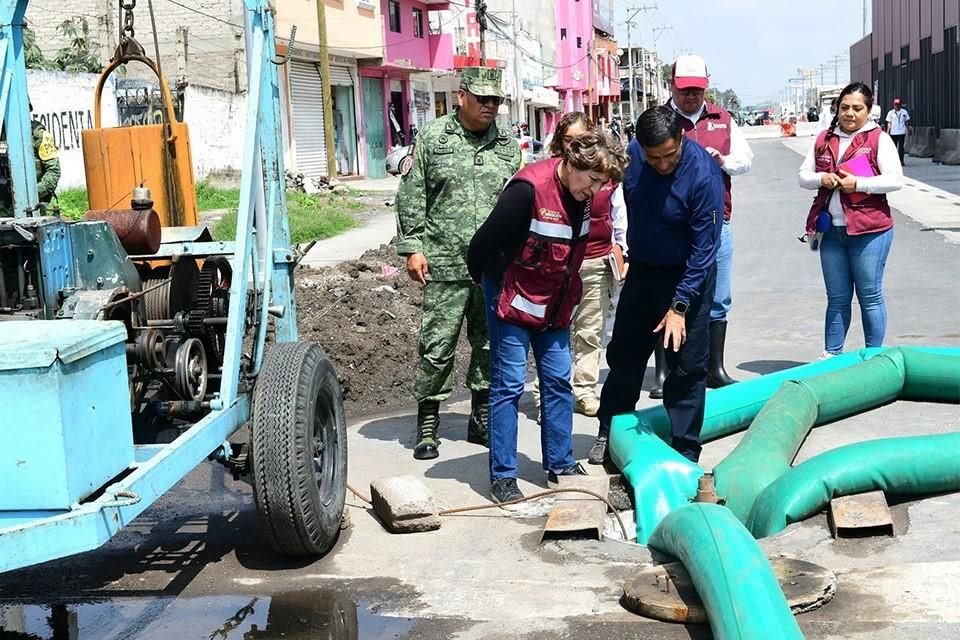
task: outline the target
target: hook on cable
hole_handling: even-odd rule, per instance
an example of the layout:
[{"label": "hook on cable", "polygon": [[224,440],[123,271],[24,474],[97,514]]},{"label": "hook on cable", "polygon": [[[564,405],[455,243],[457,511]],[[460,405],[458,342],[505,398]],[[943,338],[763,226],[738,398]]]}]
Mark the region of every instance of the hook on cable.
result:
[{"label": "hook on cable", "polygon": [[278,66],[286,64],[290,59],[294,50],[296,33],[297,31],[297,26],[293,24],[288,43],[288,47],[286,53],[282,59],[271,59],[272,63]]}]

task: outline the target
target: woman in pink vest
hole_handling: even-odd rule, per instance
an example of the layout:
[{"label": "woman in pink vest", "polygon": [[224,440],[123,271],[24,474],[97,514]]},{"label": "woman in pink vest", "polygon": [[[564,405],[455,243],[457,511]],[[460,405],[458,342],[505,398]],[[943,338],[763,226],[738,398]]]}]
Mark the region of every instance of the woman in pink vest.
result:
[{"label": "woman in pink vest", "polygon": [[571,388],[570,326],[583,289],[579,273],[584,258],[591,227],[590,201],[611,180],[620,181],[627,159],[621,144],[602,131],[590,131],[571,141],[563,156],[527,165],[506,185],[492,213],[475,234],[468,249],[468,268],[472,279],[483,284],[490,340],[491,382],[489,401],[489,431],[491,495],[499,504],[524,497],[517,485],[517,432],[518,404],[524,390],[528,349],[532,346],[542,392],[542,456],[549,483],[557,483],[557,476],[585,473],[573,457],[572,434],[573,398]]},{"label": "woman in pink vest", "polygon": [[852,83],[841,91],[837,113],[826,131],[821,131],[799,170],[800,187],[818,190],[806,222],[807,237],[813,249],[818,249],[827,296],[823,358],[842,353],[851,318],[851,303],[855,290],[860,308],[866,347],[880,347],[883,343],[887,322],[887,312],[882,290],[883,274],[893,235],[893,220],[885,194],[902,188],[903,174],[895,144],[869,116],[873,105],[873,94],[869,87],[861,83]]}]

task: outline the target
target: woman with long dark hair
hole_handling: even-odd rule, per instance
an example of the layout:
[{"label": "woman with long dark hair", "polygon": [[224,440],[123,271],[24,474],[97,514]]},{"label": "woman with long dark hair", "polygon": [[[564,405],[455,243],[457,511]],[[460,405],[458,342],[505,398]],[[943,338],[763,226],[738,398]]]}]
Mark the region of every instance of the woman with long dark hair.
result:
[{"label": "woman with long dark hair", "polygon": [[819,237],[820,259],[827,297],[825,324],[824,357],[842,353],[850,323],[852,295],[856,292],[861,314],[866,347],[880,347],[883,343],[887,322],[887,312],[883,292],[883,274],[893,235],[893,220],[886,194],[901,188],[903,179],[902,168],[894,142],[869,116],[874,103],[872,90],[862,82],[845,86],[838,99],[838,108],[828,128],[817,136],[799,171],[799,183],[802,188],[818,190],[807,218],[806,229],[808,238]]}]

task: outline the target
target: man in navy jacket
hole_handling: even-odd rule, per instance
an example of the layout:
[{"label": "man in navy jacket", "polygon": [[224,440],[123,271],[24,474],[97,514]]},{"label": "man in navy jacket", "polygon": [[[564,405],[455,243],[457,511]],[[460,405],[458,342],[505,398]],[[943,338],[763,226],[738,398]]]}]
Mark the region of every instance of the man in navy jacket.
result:
[{"label": "man in navy jacket", "polygon": [[703,147],[683,138],[678,113],[664,105],[647,110],[637,120],[636,137],[627,148],[631,160],[623,181],[628,219],[629,270],[616,313],[612,339],[607,349],[609,373],[602,389],[599,413],[599,435],[588,460],[599,464],[605,457],[612,416],[635,410],[646,366],[657,339],[663,342],[670,373],[663,384],[663,402],[671,421],[671,446],[685,457],[697,462],[701,448],[699,437],[704,415],[709,335],[709,317],[716,281],[716,257],[724,211],[723,180],[716,162]]}]

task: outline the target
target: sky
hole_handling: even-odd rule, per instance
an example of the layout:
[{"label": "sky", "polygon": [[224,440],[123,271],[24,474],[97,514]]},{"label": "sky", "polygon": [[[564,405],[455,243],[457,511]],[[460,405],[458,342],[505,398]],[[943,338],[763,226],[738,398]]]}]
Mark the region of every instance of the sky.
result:
[{"label": "sky", "polygon": [[[614,0],[618,45],[625,48],[627,44],[626,16],[630,7],[657,6],[654,10],[637,12],[631,32],[632,46],[654,47],[654,29],[658,29],[655,46],[662,60],[671,63],[677,54],[694,53],[705,58],[712,88],[735,90],[744,106],[765,102],[787,87],[789,78],[799,77],[798,69],[830,65],[824,73],[824,83],[834,84],[833,57],[842,54],[838,69],[838,82],[844,84],[849,76],[849,47],[862,37],[863,15],[862,0],[804,0],[797,2],[783,2],[779,0]],[[867,32],[870,32],[870,4],[867,0]]]}]

